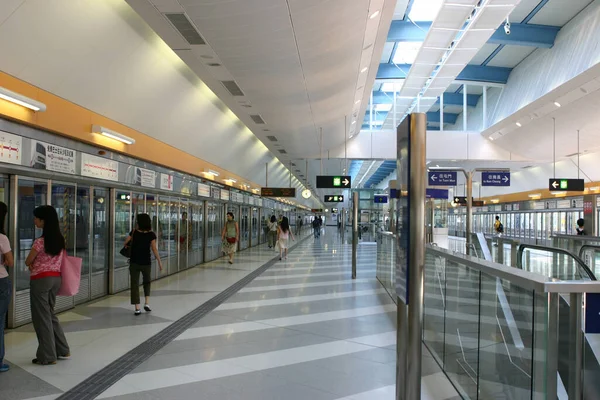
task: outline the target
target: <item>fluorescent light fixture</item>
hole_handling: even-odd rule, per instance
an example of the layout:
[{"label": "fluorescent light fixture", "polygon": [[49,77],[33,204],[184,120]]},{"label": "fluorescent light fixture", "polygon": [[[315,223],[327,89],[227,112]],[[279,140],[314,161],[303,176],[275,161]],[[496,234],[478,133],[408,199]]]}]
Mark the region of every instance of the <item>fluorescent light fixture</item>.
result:
[{"label": "fluorescent light fixture", "polygon": [[491,202],[495,204],[499,203],[499,199],[491,199]]},{"label": "fluorescent light fixture", "polygon": [[353,120],[355,121],[352,121],[351,125],[352,123],[352,125],[356,123],[356,120]]},{"label": "fluorescent light fixture", "polygon": [[92,132],[101,134],[101,135],[126,144],[131,145],[135,143],[135,139],[129,137],[116,132],[104,127],[97,125],[92,125]]},{"label": "fluorescent light fixture", "polygon": [[22,106],[37,112],[39,111],[42,112],[46,110],[46,105],[33,99],[27,97],[9,90],[3,87],[0,87],[0,98],[5,100]]},{"label": "fluorescent light fixture", "polygon": [[541,197],[541,193],[537,193],[535,194],[529,194],[528,197],[533,198],[539,198]]},{"label": "fluorescent light fixture", "polygon": [[359,104],[361,102],[360,98],[359,100],[357,100],[356,99],[355,104]]},{"label": "fluorescent light fixture", "polygon": [[228,178],[223,180],[226,182],[232,183],[232,184],[237,182],[238,181],[232,178]]},{"label": "fluorescent light fixture", "polygon": [[516,126],[521,127],[522,127],[522,124],[520,122],[516,122]]},{"label": "fluorescent light fixture", "polygon": [[218,176],[220,175],[219,172],[215,171],[211,169],[207,169],[209,170],[205,170],[204,173],[205,174],[207,175]]},{"label": "fluorescent light fixture", "polygon": [[410,42],[398,42],[393,57],[392,62],[395,64],[413,64],[421,47],[422,42]]},{"label": "fluorescent light fixture", "polygon": [[380,11],[378,10],[376,11],[370,15],[370,19],[373,19],[377,17],[380,13]]},{"label": "fluorescent light fixture", "polygon": [[561,107],[561,104],[560,103],[555,101],[554,104],[556,107]]},{"label": "fluorescent light fixture", "polygon": [[596,187],[598,186],[594,187],[590,187],[589,189],[592,191],[599,191],[600,189],[600,187]]},{"label": "fluorescent light fixture", "polygon": [[368,69],[368,67],[364,67],[361,71],[361,73],[363,73],[367,71]]}]

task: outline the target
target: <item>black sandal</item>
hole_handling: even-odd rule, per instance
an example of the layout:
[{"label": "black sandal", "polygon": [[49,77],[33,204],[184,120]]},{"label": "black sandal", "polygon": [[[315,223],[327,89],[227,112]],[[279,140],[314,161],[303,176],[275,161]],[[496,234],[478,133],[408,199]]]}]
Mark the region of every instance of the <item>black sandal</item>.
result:
[{"label": "black sandal", "polygon": [[40,361],[40,360],[36,358],[32,360],[32,362],[33,364],[45,366],[50,365],[55,365],[56,363],[56,361],[48,362]]}]

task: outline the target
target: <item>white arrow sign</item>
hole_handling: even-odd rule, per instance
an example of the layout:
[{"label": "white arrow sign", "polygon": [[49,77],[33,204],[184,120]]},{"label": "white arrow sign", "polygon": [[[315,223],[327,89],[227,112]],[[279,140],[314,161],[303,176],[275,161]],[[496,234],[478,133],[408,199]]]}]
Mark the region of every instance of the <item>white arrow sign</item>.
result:
[{"label": "white arrow sign", "polygon": [[438,178],[437,175],[432,175],[431,180],[435,182]]},{"label": "white arrow sign", "polygon": [[560,184],[556,181],[555,180],[552,184],[552,186],[556,189],[559,185]]},{"label": "white arrow sign", "polygon": [[508,182],[509,180],[510,179],[506,176],[505,175],[502,179],[505,181],[503,182]]},{"label": "white arrow sign", "polygon": [[348,185],[350,182],[347,178],[345,179],[341,182],[345,185],[343,186],[348,186]]}]

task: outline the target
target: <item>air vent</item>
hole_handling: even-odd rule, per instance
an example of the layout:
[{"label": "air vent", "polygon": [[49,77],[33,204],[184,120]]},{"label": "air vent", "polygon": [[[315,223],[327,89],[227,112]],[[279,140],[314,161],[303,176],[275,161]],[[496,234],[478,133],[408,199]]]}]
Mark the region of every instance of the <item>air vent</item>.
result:
[{"label": "air vent", "polygon": [[265,122],[262,118],[261,116],[256,114],[257,115],[250,115],[251,119],[257,124],[265,124]]},{"label": "air vent", "polygon": [[286,150],[282,149],[280,149],[278,150],[280,154],[287,154]]},{"label": "air vent", "polygon": [[522,169],[528,169],[534,167],[531,165],[527,165],[529,166],[522,167]]},{"label": "air vent", "polygon": [[206,43],[204,39],[200,35],[195,28],[188,19],[184,13],[169,13],[165,15],[166,17],[179,32],[190,45],[205,45]]},{"label": "air vent", "polygon": [[276,137],[274,136],[267,136],[267,139],[273,142],[277,142],[278,141]]},{"label": "air vent", "polygon": [[219,63],[207,63],[207,65],[213,67],[218,67],[222,65]]},{"label": "air vent", "polygon": [[244,94],[241,89],[237,84],[235,81],[221,81],[221,82],[225,88],[229,91],[232,96],[244,96]]}]

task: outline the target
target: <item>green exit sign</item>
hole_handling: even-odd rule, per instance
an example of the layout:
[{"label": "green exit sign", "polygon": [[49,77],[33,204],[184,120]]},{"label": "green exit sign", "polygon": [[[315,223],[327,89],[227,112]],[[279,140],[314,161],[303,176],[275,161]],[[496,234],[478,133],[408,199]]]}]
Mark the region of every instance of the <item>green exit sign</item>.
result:
[{"label": "green exit sign", "polygon": [[585,187],[583,179],[562,179],[556,178],[558,179],[549,179],[549,191],[584,191]]},{"label": "green exit sign", "polygon": [[339,187],[340,185],[341,187],[341,177],[334,177],[333,180],[333,186]]}]

